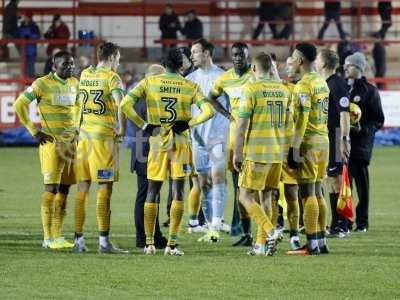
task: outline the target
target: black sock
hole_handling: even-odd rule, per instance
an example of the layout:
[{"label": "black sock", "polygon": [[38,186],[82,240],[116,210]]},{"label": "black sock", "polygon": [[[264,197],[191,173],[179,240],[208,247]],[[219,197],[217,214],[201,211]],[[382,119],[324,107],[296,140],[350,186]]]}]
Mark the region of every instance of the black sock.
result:
[{"label": "black sock", "polygon": [[331,225],[330,229],[333,230],[335,230],[338,226],[338,214],[336,211],[337,203],[339,195],[339,193],[330,193],[329,196],[330,200],[331,212],[332,219],[331,221]]},{"label": "black sock", "polygon": [[243,232],[246,235],[251,235],[251,219],[249,218],[245,218],[241,219],[241,221]]}]

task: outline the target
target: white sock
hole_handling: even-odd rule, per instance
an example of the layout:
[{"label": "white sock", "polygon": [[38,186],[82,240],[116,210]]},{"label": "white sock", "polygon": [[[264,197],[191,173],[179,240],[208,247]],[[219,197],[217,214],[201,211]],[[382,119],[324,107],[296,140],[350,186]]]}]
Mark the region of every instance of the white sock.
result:
[{"label": "white sock", "polygon": [[325,246],[326,244],[326,238],[321,238],[323,239],[318,239],[318,246],[321,247]]},{"label": "white sock", "polygon": [[192,226],[198,226],[199,224],[199,223],[198,219],[194,219],[196,220],[189,220],[189,225]]},{"label": "white sock", "polygon": [[222,222],[222,218],[220,217],[213,217],[212,220],[211,226],[213,230],[219,231],[218,230],[220,229]]},{"label": "white sock", "polygon": [[320,245],[319,244],[318,240],[312,239],[313,240],[309,240],[308,243],[311,251],[312,250],[316,248]]},{"label": "white sock", "polygon": [[293,243],[295,241],[300,241],[299,237],[297,236],[292,236],[290,239],[290,243]]},{"label": "white sock", "polygon": [[225,207],[226,199],[226,184],[224,183],[219,183],[217,184],[213,184],[212,189],[212,219],[217,218],[221,220],[223,219]]},{"label": "white sock", "polygon": [[107,236],[99,236],[99,244],[103,247],[107,247],[109,243],[109,237]]}]

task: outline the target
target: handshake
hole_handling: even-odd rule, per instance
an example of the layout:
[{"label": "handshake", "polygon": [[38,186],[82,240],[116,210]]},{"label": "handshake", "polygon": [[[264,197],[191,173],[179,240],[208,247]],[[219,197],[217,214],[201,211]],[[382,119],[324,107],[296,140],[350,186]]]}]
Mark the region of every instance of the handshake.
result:
[{"label": "handshake", "polygon": [[[173,123],[172,124],[172,129],[174,133],[180,134],[190,128],[189,125],[188,121],[177,121]],[[150,124],[146,124],[143,128],[144,132],[147,134],[152,135],[156,129],[160,128],[162,126],[158,125]]]}]

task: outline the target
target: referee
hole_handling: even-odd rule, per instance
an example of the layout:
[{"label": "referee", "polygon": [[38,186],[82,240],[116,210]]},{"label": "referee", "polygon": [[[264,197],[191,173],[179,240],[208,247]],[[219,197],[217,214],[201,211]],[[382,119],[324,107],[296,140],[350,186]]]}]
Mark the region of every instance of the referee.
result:
[{"label": "referee", "polygon": [[384,121],[384,114],[382,108],[379,92],[377,88],[367,81],[364,74],[367,64],[364,54],[360,52],[356,52],[346,58],[344,67],[348,85],[351,101],[358,105],[362,112],[360,122],[360,130],[351,129],[350,135],[351,139],[351,150],[349,160],[349,164],[350,180],[355,182],[359,201],[356,208],[356,226],[355,231],[360,232],[367,232],[369,225],[368,211],[369,209],[369,171],[368,169],[372,154],[374,143],[375,132],[383,127]]},{"label": "referee", "polygon": [[347,220],[341,216],[337,214],[336,209],[342,178],[341,177],[343,163],[347,162],[350,152],[350,141],[349,137],[350,131],[349,100],[349,95],[345,80],[335,73],[339,63],[339,58],[335,51],[324,49],[319,52],[316,61],[316,67],[318,72],[326,79],[330,92],[329,96],[328,117],[329,156],[329,163],[327,173],[328,177],[327,184],[329,195],[332,214],[329,237],[346,237],[348,233]]}]

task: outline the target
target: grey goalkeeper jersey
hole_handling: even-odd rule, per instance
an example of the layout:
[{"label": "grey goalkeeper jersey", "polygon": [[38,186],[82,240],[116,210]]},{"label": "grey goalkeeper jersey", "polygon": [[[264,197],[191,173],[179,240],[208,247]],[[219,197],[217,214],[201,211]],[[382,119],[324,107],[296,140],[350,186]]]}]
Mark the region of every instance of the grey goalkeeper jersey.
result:
[{"label": "grey goalkeeper jersey", "polygon": [[[219,113],[216,113],[214,117],[207,121],[197,126],[191,131],[193,146],[197,147],[201,146],[206,147],[210,147],[220,143],[226,143],[229,130],[229,120]],[[211,89],[216,79],[225,72],[224,70],[213,64],[210,69],[206,70],[198,69],[186,76],[187,79],[198,84],[205,96],[208,96]],[[217,99],[227,110],[228,102],[226,96],[222,96]],[[192,107],[192,116],[196,116],[200,114],[200,109],[194,105]]]}]

